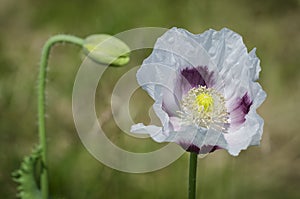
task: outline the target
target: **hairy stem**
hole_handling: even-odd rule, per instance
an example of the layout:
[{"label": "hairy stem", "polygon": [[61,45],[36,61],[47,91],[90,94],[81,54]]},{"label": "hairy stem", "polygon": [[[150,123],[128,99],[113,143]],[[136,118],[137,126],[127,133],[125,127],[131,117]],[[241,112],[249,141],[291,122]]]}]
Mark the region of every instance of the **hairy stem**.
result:
[{"label": "hairy stem", "polygon": [[64,42],[73,44],[77,45],[81,47],[83,46],[83,39],[73,36],[69,35],[65,35],[56,35],[50,38],[45,44],[42,50],[41,60],[40,65],[38,88],[38,122],[39,140],[42,150],[42,155],[43,168],[41,174],[40,184],[42,193],[42,199],[48,199],[48,189],[47,154],[47,150],[45,122],[45,91],[47,71],[47,65],[51,48],[55,44]]},{"label": "hairy stem", "polygon": [[196,197],[196,184],[197,168],[197,153],[191,152],[190,155],[189,172],[189,184],[188,195],[188,199],[195,199]]}]

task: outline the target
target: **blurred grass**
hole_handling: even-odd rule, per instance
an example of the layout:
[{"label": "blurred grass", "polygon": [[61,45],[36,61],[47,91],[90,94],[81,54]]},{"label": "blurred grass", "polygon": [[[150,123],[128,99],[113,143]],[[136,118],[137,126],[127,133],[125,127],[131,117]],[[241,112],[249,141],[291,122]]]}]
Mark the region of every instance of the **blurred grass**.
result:
[{"label": "blurred grass", "polygon": [[[238,158],[231,157],[224,151],[218,151],[199,161],[198,172],[198,194],[204,198],[218,199],[229,198],[279,198],[300,198],[300,135],[300,110],[298,106],[300,95],[300,56],[300,0],[224,0],[150,1],[143,0],[123,1],[113,0],[91,1],[75,0],[71,1],[45,0],[0,0],[0,7],[0,140],[0,198],[15,198],[16,188],[10,177],[10,173],[19,167],[22,157],[28,153],[37,141],[36,110],[36,84],[40,52],[44,42],[52,35],[59,33],[68,33],[83,37],[93,33],[107,33],[114,34],[132,28],[147,26],[170,27],[175,26],[187,29],[197,34],[209,28],[219,29],[223,27],[228,27],[240,33],[249,49],[257,46],[257,53],[261,60],[262,70],[260,82],[268,94],[267,100],[259,110],[265,121],[264,136],[260,147],[253,147],[241,153]],[[48,118],[47,122],[49,149],[51,194],[64,198],[146,198],[185,198],[187,194],[187,156],[185,155],[168,167],[156,172],[145,174],[127,174],[110,169],[97,161],[85,150],[77,135],[73,122],[71,108],[71,96],[74,78],[80,63],[80,50],[68,45],[56,46],[51,55],[48,83]],[[125,68],[108,70],[99,86],[97,94],[99,115],[109,107],[110,95],[115,83],[121,75],[146,57],[149,51],[134,53],[132,63]],[[134,151],[136,146],[142,149],[144,145],[151,149],[162,146],[149,141],[129,141],[135,145],[126,146],[122,141],[124,137],[110,116],[105,128],[111,132],[109,136],[115,142],[126,149]],[[146,111],[145,102],[149,107],[152,102],[142,91],[137,91],[135,105]],[[145,122],[149,119],[141,117]]]}]

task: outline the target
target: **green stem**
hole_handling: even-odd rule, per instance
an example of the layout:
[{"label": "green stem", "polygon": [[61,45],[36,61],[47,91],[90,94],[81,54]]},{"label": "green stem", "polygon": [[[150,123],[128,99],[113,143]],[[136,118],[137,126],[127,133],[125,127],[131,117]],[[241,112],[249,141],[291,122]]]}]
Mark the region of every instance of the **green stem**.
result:
[{"label": "green stem", "polygon": [[51,48],[54,44],[59,43],[65,42],[70,43],[77,45],[81,47],[83,46],[83,39],[74,36],[68,35],[56,35],[52,37],[45,43],[45,44],[42,50],[39,75],[38,90],[38,112],[39,140],[42,150],[42,155],[41,153],[42,159],[43,165],[44,165],[41,173],[40,186],[41,184],[42,198],[44,199],[48,199],[48,185],[47,162],[47,150],[45,122],[45,91],[47,71],[47,65]]},{"label": "green stem", "polygon": [[197,153],[191,152],[190,155],[189,173],[189,186],[188,195],[188,199],[195,199],[196,197],[196,184],[197,168]]}]

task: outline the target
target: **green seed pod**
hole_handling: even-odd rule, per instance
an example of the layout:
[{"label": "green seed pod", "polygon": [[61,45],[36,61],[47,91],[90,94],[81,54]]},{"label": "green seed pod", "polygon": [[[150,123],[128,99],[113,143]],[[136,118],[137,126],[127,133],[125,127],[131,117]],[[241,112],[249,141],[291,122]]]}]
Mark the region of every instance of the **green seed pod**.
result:
[{"label": "green seed pod", "polygon": [[129,55],[130,53],[130,49],[124,42],[117,38],[110,35],[104,34],[98,34],[96,35],[92,35],[87,37],[84,41],[83,47],[84,51],[84,52],[88,57],[97,62],[104,64],[110,64],[116,66],[120,66],[124,65],[128,63],[130,59]]}]

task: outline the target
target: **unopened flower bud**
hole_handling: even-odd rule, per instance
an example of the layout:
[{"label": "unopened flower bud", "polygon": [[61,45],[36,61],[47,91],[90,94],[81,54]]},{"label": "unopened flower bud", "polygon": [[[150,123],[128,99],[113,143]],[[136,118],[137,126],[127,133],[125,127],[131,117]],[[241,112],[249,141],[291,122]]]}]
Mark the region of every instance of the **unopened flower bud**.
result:
[{"label": "unopened flower bud", "polygon": [[104,34],[98,34],[96,35],[92,35],[87,37],[84,41],[83,48],[84,46],[84,52],[88,57],[97,62],[104,64],[110,64],[116,66],[120,66],[124,65],[128,63],[130,59],[129,55],[130,53],[130,49],[124,42],[117,38],[110,35]]}]

